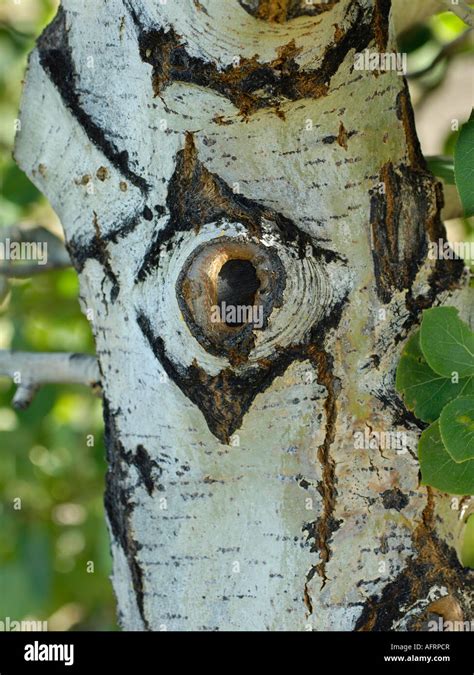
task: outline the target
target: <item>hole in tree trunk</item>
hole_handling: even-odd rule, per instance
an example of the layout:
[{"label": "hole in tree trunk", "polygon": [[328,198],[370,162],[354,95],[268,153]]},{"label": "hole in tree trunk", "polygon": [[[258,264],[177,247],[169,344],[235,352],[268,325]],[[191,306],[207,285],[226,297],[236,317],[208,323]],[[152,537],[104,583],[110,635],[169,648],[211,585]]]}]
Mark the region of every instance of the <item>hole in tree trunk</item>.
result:
[{"label": "hole in tree trunk", "polygon": [[252,313],[247,309],[253,307],[256,293],[260,286],[260,282],[255,267],[249,260],[237,259],[230,259],[223,265],[218,275],[217,284],[217,304],[220,309],[222,320],[229,326],[238,327],[249,321]]}]

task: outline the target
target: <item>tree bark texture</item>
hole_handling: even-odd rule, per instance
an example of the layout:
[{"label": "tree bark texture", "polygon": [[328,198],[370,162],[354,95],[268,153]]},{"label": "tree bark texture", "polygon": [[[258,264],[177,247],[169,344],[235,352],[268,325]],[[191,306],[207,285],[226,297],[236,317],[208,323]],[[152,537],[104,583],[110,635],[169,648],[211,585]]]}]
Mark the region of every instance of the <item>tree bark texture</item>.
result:
[{"label": "tree bark texture", "polygon": [[[404,342],[419,323],[422,309],[450,301],[465,313],[467,298],[462,261],[429,261],[428,242],[446,236],[439,216],[443,194],[421,155],[406,80],[393,71],[354,69],[355,53],[396,51],[389,0],[345,0],[312,4],[289,0],[63,0],[60,12],[39,40],[29,62],[16,149],[18,163],[50,200],[64,226],[69,253],[80,276],[82,305],[91,313],[103,388],[108,462],[106,502],[114,564],[113,579],[122,627],[134,630],[422,630],[440,598],[466,620],[470,618],[469,572],[461,567],[456,553],[459,512],[448,495],[420,486],[416,448],[422,424],[406,411],[394,389],[394,373]],[[234,260],[252,262],[259,280],[258,300],[263,309],[263,327],[214,325],[208,318],[224,263]],[[358,447],[358,434],[404,434],[406,448]]]}]

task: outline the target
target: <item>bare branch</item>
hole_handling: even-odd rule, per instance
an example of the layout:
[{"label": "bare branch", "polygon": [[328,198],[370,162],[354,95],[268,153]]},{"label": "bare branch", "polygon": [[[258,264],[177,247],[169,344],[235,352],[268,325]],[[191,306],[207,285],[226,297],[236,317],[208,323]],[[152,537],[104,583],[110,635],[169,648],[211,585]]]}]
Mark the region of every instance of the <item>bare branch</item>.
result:
[{"label": "bare branch", "polygon": [[453,2],[453,0],[443,0],[443,4],[446,10],[450,10],[454,13],[460,18],[469,26],[474,27],[474,9],[470,7],[468,3],[463,0],[458,0],[458,2]]},{"label": "bare branch", "polygon": [[18,387],[12,403],[16,409],[25,409],[30,404],[36,392],[41,385],[52,383],[82,384],[91,387],[95,390],[99,390],[101,378],[97,361],[95,357],[84,354],[74,353],[34,353],[0,350],[0,376],[9,377]]}]

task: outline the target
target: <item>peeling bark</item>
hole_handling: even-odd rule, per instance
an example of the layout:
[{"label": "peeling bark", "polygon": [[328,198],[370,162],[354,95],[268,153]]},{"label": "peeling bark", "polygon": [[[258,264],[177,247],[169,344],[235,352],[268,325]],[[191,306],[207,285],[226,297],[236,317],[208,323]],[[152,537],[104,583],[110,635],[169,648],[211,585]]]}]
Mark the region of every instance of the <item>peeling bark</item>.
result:
[{"label": "peeling bark", "polygon": [[[16,149],[17,161],[50,200],[63,223],[69,252],[80,277],[82,306],[93,310],[93,327],[102,378],[108,459],[106,502],[114,561],[113,579],[122,626],[134,630],[422,630],[436,611],[470,618],[469,573],[461,567],[456,554],[459,515],[446,495],[419,486],[416,447],[422,424],[406,411],[394,390],[394,373],[404,341],[418,325],[423,308],[450,301],[465,313],[468,301],[462,261],[430,261],[426,256],[428,242],[443,236],[440,186],[427,171],[418,144],[406,82],[394,72],[354,70],[355,52],[395,50],[389,0],[342,0],[310,6],[295,0],[182,0],[178,2],[63,0],[61,11],[31,53]],[[263,310],[263,324],[213,325],[208,312],[219,296],[219,275],[225,263],[234,260],[252,263],[258,282],[252,290]],[[404,451],[380,442],[383,433],[404,435]],[[360,448],[354,438],[365,431],[374,440]]]}]

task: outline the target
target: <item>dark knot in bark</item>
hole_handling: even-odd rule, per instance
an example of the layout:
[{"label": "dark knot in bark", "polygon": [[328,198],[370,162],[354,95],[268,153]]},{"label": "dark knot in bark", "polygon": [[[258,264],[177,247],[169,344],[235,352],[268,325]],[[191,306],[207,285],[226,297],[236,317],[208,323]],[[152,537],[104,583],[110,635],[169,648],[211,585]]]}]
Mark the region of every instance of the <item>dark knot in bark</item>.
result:
[{"label": "dark knot in bark", "polygon": [[273,249],[245,238],[220,237],[210,243],[203,244],[188,258],[178,279],[176,290],[179,305],[189,329],[198,342],[210,353],[226,356],[239,354],[241,358],[246,358],[255,344],[255,332],[267,328],[269,318],[274,308],[281,307],[286,278],[284,267],[279,257]]}]

